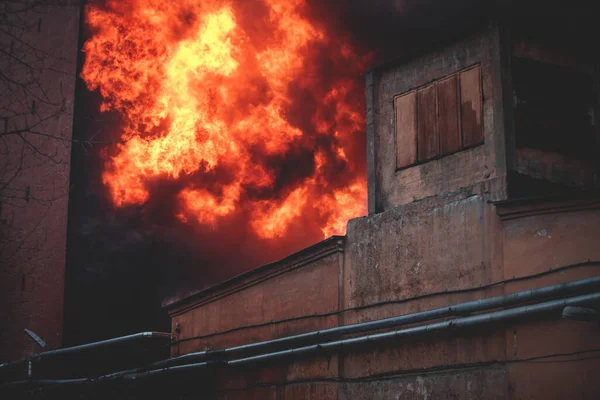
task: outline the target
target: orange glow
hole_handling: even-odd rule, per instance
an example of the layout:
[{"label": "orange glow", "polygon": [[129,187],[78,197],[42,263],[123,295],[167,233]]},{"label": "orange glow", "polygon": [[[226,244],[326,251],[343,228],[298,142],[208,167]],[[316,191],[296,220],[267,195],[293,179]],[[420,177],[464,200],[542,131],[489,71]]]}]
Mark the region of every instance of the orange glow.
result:
[{"label": "orange glow", "polygon": [[[214,224],[217,218],[227,215],[235,210],[235,203],[238,199],[239,193],[239,188],[232,186],[228,186],[225,191],[221,200],[218,199],[209,192],[205,190],[191,190],[186,188],[180,192],[179,196],[186,206],[196,217],[200,223],[207,224]],[[184,222],[188,221],[184,214],[179,217]]]},{"label": "orange glow", "polygon": [[[143,204],[156,194],[151,183],[166,179],[181,182],[175,216],[182,222],[216,226],[222,218],[242,213],[258,237],[267,239],[283,237],[291,225],[305,218],[317,218],[324,237],[345,232],[346,220],[366,213],[366,185],[364,171],[358,170],[354,147],[364,133],[363,106],[352,97],[363,90],[358,82],[369,57],[359,57],[348,43],[332,38],[324,27],[307,19],[305,0],[130,0],[108,0],[101,5],[92,1],[86,8],[86,20],[92,36],[84,45],[85,64],[81,75],[90,90],[98,90],[103,97],[102,111],[116,110],[122,117],[123,124],[119,143],[107,160],[102,178],[116,207]],[[327,56],[342,64],[356,80],[333,77],[325,85],[310,72],[318,48],[325,48]],[[294,111],[303,109],[301,101],[294,93],[308,94],[315,105],[311,116],[290,118]],[[302,159],[308,166],[294,176],[294,161],[285,168],[291,154],[303,154],[306,150],[314,152],[312,157]],[[248,14],[248,5],[253,3],[265,10],[264,19]],[[296,178],[287,180],[283,170]]]},{"label": "orange glow", "polygon": [[306,187],[299,187],[291,193],[279,204],[275,204],[269,201],[260,202],[255,209],[251,225],[260,237],[269,239],[279,237],[283,234],[281,227],[286,226],[295,218],[300,217],[302,208],[304,207],[307,201],[307,191]]}]

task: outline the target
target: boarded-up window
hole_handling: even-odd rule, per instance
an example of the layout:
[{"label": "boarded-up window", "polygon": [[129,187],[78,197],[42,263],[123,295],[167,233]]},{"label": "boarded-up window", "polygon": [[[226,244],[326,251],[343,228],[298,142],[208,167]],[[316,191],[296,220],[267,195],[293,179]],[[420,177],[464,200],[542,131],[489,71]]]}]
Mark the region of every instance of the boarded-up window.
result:
[{"label": "boarded-up window", "polygon": [[475,66],[399,96],[395,98],[396,165],[398,169],[453,153],[466,148],[483,144],[482,111],[481,73],[479,66]]}]

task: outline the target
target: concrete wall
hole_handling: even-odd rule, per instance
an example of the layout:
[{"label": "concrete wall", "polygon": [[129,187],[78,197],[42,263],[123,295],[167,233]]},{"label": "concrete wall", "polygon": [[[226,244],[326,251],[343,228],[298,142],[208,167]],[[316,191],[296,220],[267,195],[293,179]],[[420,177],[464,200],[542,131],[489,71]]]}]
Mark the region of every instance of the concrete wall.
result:
[{"label": "concrete wall", "polygon": [[[434,196],[371,216],[350,221],[341,264],[330,256],[243,290],[230,292],[229,298],[180,308],[173,319],[182,323],[182,338],[190,337],[183,324],[195,324],[194,334],[221,331],[253,323],[303,315],[304,319],[280,322],[196,340],[183,341],[174,354],[257,341],[325,327],[371,320],[593,276],[600,275],[600,249],[595,244],[600,236],[600,208],[597,202],[551,202],[523,204],[508,202],[493,206],[482,195],[458,191],[452,196]],[[236,370],[222,370],[217,373],[216,388],[219,398],[333,398],[337,399],[356,398],[562,398],[567,395],[591,398],[600,389],[592,378],[592,370],[598,367],[597,339],[600,329],[597,325],[561,320],[554,317],[537,320],[389,342],[353,349],[347,353],[317,356]],[[338,322],[332,317],[313,319],[311,314],[335,309],[340,295]],[[560,378],[566,362],[569,366],[569,373]],[[209,322],[222,317],[227,323]],[[230,310],[244,310],[231,317]]]},{"label": "concrete wall", "polygon": [[[0,122],[5,118],[6,124],[0,128],[2,142],[0,174],[0,361],[18,359],[42,350],[23,330],[28,328],[43,338],[51,349],[60,345],[62,332],[65,255],[73,105],[79,30],[79,5],[73,6],[35,7],[26,13],[15,13],[21,20],[12,21],[8,17],[0,22],[5,33],[0,33],[3,54],[0,58],[3,82],[0,86]],[[21,87],[7,82],[6,79],[21,83]],[[12,22],[28,28],[18,30]],[[23,7],[25,3],[14,3],[14,7]],[[13,56],[5,58],[11,51]]]},{"label": "concrete wall", "polygon": [[[218,287],[218,297],[207,291],[170,308],[174,323],[181,322],[181,342],[172,349],[173,355],[203,349],[251,342],[319,328],[368,321],[600,275],[600,202],[596,200],[553,200],[539,196],[534,199],[510,199],[508,190],[511,182],[508,171],[516,165],[514,135],[511,129],[509,62],[510,44],[503,26],[492,24],[482,32],[442,49],[371,72],[367,80],[367,124],[369,172],[369,216],[349,221],[343,253],[331,258],[320,257],[298,269],[286,270],[271,278],[260,270]],[[214,389],[220,398],[333,399],[493,398],[504,399],[537,398],[596,398],[600,393],[597,382],[592,378],[600,363],[599,325],[562,320],[553,314],[540,318],[384,342],[350,349],[340,354],[325,354],[242,369],[217,369]],[[397,169],[395,96],[477,63],[481,67],[483,144],[421,163]],[[302,259],[322,253],[325,243],[305,251]],[[239,284],[252,276],[262,277],[246,288]],[[315,319],[313,313],[328,313]]]},{"label": "concrete wall", "polygon": [[[508,108],[514,109],[514,113],[507,114],[508,133],[514,136],[516,154],[511,169],[527,182],[545,182],[547,191],[573,188],[597,194],[600,187],[600,165],[597,161],[600,157],[600,150],[597,145],[600,141],[598,91],[598,53],[585,46],[581,31],[566,24],[558,24],[549,29],[532,29],[531,24],[516,24],[511,28],[510,52],[513,57],[507,58],[510,69],[510,84],[515,97],[506,99]],[[559,113],[551,111],[550,107],[534,104],[536,100],[524,98],[528,91],[546,100],[557,108],[576,104],[587,117],[578,121],[571,112]],[[545,87],[546,93],[537,93],[531,88],[541,84]],[[528,190],[515,185],[510,192]],[[547,114],[539,112],[546,107],[550,109]],[[561,43],[556,43],[557,36],[561,38]]]},{"label": "concrete wall", "polygon": [[[495,200],[505,199],[506,156],[505,151],[506,147],[504,135],[503,84],[501,76],[500,29],[492,23],[486,30],[448,46],[417,57],[373,70],[367,76],[367,146],[369,205],[369,214],[381,212],[396,206],[441,193],[450,193],[478,183],[484,184]],[[400,169],[396,169],[396,147],[403,145],[396,143],[398,129],[396,115],[400,110],[394,110],[394,100],[397,96],[474,65],[480,65],[481,76],[482,109],[481,122],[484,139],[483,144],[426,162]]]},{"label": "concrete wall", "polygon": [[[343,258],[344,237],[333,237],[312,247],[277,262],[256,269],[208,290],[169,306],[173,332],[180,328],[179,343],[172,347],[172,355],[186,354],[193,351],[223,348],[337,326],[339,321],[337,312],[341,298],[339,292]],[[297,363],[263,368],[251,368],[237,372],[217,374],[216,387],[224,390],[235,391],[258,382],[281,382],[311,379],[324,379],[336,377],[338,373],[337,356],[311,359]]]},{"label": "concrete wall", "polygon": [[[600,237],[600,212],[597,202],[574,201],[570,202],[550,202],[533,207],[521,205],[505,208],[501,211],[504,229],[504,273],[506,278],[536,275],[532,279],[507,283],[504,288],[507,293],[600,275],[600,249],[597,244]],[[512,398],[596,398],[600,390],[599,382],[592,377],[600,365],[600,360],[596,351],[600,329],[598,325],[564,320],[560,321],[540,321],[512,325],[506,328],[506,357],[511,363],[508,370],[509,388]],[[543,358],[549,354],[560,354],[555,357]]]}]

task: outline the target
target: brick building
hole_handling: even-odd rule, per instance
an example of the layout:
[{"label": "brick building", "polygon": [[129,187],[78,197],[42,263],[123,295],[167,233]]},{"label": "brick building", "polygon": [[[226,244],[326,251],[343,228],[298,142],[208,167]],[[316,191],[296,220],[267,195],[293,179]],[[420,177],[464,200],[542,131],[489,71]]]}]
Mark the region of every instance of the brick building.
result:
[{"label": "brick building", "polygon": [[419,47],[419,51],[369,71],[367,75],[367,142],[369,215],[349,221],[346,236],[333,237],[279,261],[258,268],[164,306],[171,317],[171,359],[130,371],[116,355],[108,371],[77,373],[77,366],[65,372],[33,369],[33,377],[61,384],[56,396],[71,392],[98,395],[168,395],[175,398],[278,399],[464,398],[468,399],[597,398],[600,388],[595,372],[600,367],[597,308],[600,297],[600,235],[598,98],[598,53],[584,38],[594,38],[592,24],[582,22],[582,14],[559,11],[555,16],[532,24],[530,17],[492,18],[472,29]]},{"label": "brick building", "polygon": [[46,342],[48,349],[62,345],[63,308],[67,225],[67,211],[75,80],[77,63],[80,6],[76,2],[46,6],[42,2],[31,8],[32,2],[14,2],[6,5],[0,11],[2,32],[0,36],[2,51],[0,58],[0,121],[4,121],[0,133],[2,141],[0,176],[0,278],[0,361],[19,359],[40,351],[40,346],[24,332],[28,329],[40,336]]},{"label": "brick building", "polygon": [[[494,20],[474,33],[369,71],[367,78],[367,150],[369,166],[369,216],[349,221],[347,236],[332,238],[294,255],[167,306],[177,338],[172,356],[188,355],[189,362],[209,357],[235,359],[230,365],[243,365],[216,371],[213,386],[217,398],[317,398],[321,399],[420,398],[596,398],[600,390],[594,371],[600,366],[597,350],[599,325],[559,319],[562,310],[493,323],[505,313],[494,314],[488,324],[460,330],[461,318],[449,323],[449,329],[431,334],[418,323],[384,342],[377,339],[391,328],[371,332],[374,338],[341,335],[333,346],[324,332],[277,349],[279,338],[409,314],[597,276],[600,271],[600,204],[598,200],[598,55],[579,43],[584,31],[580,26],[552,22],[532,24],[526,19],[515,18],[508,21]],[[270,340],[270,350],[254,351],[262,355],[243,354],[241,345]],[[228,349],[221,357],[217,349]]]}]

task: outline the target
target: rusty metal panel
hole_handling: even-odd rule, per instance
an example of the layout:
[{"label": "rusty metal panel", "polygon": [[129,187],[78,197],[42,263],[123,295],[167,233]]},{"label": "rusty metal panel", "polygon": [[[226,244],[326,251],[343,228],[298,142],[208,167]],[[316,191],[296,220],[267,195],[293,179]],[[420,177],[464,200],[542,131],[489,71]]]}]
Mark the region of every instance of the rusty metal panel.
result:
[{"label": "rusty metal panel", "polygon": [[437,110],[437,90],[435,85],[431,85],[417,91],[417,120],[418,142],[418,160],[423,161],[435,158],[439,155],[439,140]]},{"label": "rusty metal panel", "polygon": [[461,73],[460,78],[461,112],[461,120],[463,144],[464,147],[471,147],[483,143],[482,116],[481,72],[479,65]]},{"label": "rusty metal panel", "polygon": [[444,155],[458,151],[461,147],[461,139],[459,123],[458,98],[458,87],[457,76],[454,75],[446,79],[442,80],[437,84],[438,96],[439,127],[440,143],[440,154]]},{"label": "rusty metal panel", "polygon": [[396,133],[396,168],[402,168],[414,164],[417,160],[417,133],[416,92],[412,92],[395,98],[395,103],[396,125],[395,129]]}]

